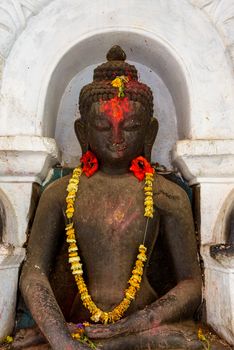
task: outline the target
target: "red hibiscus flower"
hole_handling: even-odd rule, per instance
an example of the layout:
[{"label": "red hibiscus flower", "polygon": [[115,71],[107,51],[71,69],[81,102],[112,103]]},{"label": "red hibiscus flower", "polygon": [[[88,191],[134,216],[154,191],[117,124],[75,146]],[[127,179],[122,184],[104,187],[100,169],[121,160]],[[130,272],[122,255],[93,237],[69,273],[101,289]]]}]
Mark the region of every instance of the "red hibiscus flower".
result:
[{"label": "red hibiscus flower", "polygon": [[132,171],[139,181],[141,181],[145,178],[145,174],[148,173],[154,173],[154,170],[150,164],[144,157],[140,156],[133,160],[131,164],[130,171]]},{"label": "red hibiscus flower", "polygon": [[91,151],[87,151],[81,158],[80,160],[82,164],[82,169],[86,176],[89,177],[93,175],[98,169],[98,161],[96,157]]}]

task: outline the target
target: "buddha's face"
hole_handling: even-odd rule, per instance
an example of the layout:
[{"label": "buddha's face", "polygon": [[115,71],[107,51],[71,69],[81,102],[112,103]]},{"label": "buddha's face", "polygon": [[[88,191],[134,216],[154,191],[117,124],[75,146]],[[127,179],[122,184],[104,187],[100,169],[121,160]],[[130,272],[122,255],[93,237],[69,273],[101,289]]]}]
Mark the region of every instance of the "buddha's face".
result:
[{"label": "buddha's face", "polygon": [[139,102],[131,101],[126,97],[121,99],[115,98],[111,100],[97,102],[92,104],[88,118],[87,138],[87,142],[91,151],[95,153],[100,163],[105,167],[119,169],[127,168],[132,160],[136,157],[143,154],[146,135],[150,120],[143,106]]}]

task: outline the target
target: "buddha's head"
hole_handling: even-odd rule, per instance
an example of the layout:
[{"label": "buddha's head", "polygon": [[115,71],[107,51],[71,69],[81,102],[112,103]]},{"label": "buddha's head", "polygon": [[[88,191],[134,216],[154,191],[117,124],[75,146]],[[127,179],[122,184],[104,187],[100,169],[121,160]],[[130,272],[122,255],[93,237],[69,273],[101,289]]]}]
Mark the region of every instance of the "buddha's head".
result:
[{"label": "buddha's head", "polygon": [[157,120],[153,116],[153,98],[151,89],[146,85],[138,81],[137,72],[136,67],[125,62],[126,56],[123,50],[118,46],[113,46],[107,54],[107,62],[97,67],[94,71],[94,78],[92,83],[84,86],[80,93],[79,104],[81,118],[75,122],[75,130],[82,148],[83,153],[90,149],[97,156],[100,166],[104,169],[123,170],[128,168],[132,160],[137,156],[142,155],[150,160],[151,152],[158,128]]}]

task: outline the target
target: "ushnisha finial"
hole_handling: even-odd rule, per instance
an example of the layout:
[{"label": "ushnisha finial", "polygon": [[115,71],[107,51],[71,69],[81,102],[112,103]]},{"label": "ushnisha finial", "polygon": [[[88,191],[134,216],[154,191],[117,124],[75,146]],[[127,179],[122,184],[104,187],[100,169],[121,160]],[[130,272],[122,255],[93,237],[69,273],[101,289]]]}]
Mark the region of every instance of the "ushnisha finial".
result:
[{"label": "ushnisha finial", "polygon": [[122,48],[118,45],[114,45],[108,52],[106,56],[107,60],[110,61],[125,61],[126,59],[126,55]]}]

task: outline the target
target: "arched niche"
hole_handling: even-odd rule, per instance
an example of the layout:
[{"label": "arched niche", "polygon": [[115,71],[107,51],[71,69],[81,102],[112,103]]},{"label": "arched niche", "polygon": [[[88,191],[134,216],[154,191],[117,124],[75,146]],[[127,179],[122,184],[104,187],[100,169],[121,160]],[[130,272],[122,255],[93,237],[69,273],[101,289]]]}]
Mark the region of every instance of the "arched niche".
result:
[{"label": "arched niche", "polygon": [[[178,120],[178,128],[179,138],[184,138],[189,128],[189,98],[188,87],[186,81],[186,75],[183,69],[183,65],[179,64],[180,58],[171,53],[168,47],[160,42],[160,39],[151,38],[149,33],[137,33],[128,30],[115,32],[109,31],[96,34],[89,37],[79,42],[67,52],[61,59],[57,65],[51,77],[48,87],[44,107],[44,115],[43,134],[52,137],[54,134],[57,113],[60,101],[66,87],[70,81],[76,74],[85,70],[90,74],[81,76],[81,86],[87,76],[90,82],[92,79],[92,69],[97,65],[106,60],[105,56],[110,47],[117,44],[123,47],[127,55],[127,59],[142,66],[144,72],[147,68],[157,75],[164,83],[168,89],[173,99]],[[149,84],[154,89],[151,82],[149,82],[149,77],[144,76],[140,76],[141,80]],[[146,51],[150,48],[150,53],[146,55]],[[50,124],[45,121],[50,120]]]},{"label": "arched niche", "polygon": [[234,190],[233,190],[226,200],[224,205],[226,204],[226,211],[224,206],[223,213],[224,212],[225,212],[225,216],[223,220],[223,232],[226,244],[233,244],[234,246]]},{"label": "arched niche", "polygon": [[216,243],[225,244],[225,243],[229,244],[233,244],[234,242],[234,236],[233,238],[234,232],[233,233],[234,226],[233,228],[234,222],[233,224],[234,218],[234,190],[232,190],[225,199],[217,216],[217,218],[214,226],[213,235],[214,239],[212,240]]},{"label": "arched niche", "polygon": [[234,244],[234,202],[232,202],[232,204],[230,212],[227,218],[227,223],[225,232],[226,242],[229,244]]},{"label": "arched niche", "polygon": [[1,200],[0,201],[0,245],[3,241],[3,237],[5,229],[6,224],[5,223],[6,219],[5,221],[6,216],[5,209],[3,204]]},{"label": "arched niche", "polygon": [[[186,122],[180,124],[178,129],[177,114],[182,118],[189,114],[188,104],[189,106],[189,99],[185,81],[182,85],[181,93],[181,97],[184,96],[184,104],[177,105],[173,102],[179,101],[176,97],[172,95],[163,79],[165,78],[163,73],[157,68],[158,66],[149,61],[147,65],[139,63],[140,57],[133,57],[136,61],[126,60],[135,65],[138,71],[139,80],[150,86],[153,92],[154,98],[154,115],[159,121],[159,130],[156,142],[153,148],[152,157],[153,161],[157,161],[171,168],[170,150],[179,138],[184,136],[183,128]],[[62,96],[61,101],[59,101],[57,89],[54,87],[59,86],[59,81],[64,74],[62,73],[65,69],[59,67],[57,75],[52,79],[49,91],[56,91],[56,95],[47,96],[46,105],[47,114],[55,116],[56,127],[55,138],[59,148],[62,152],[62,159],[66,166],[74,166],[78,163],[81,152],[74,131],[74,120],[79,117],[78,102],[79,94],[82,87],[93,80],[93,71],[97,64],[106,60],[105,55],[110,47],[107,46],[105,52],[101,52],[102,58],[99,62],[86,67],[78,72],[71,80],[65,88],[65,92],[61,90]],[[122,46],[131,58],[133,55],[132,50],[129,42],[125,42],[126,48]],[[78,50],[88,57],[91,55],[84,42],[84,47]],[[178,76],[178,82],[185,78],[182,71],[179,72],[179,65],[177,70]],[[74,55],[70,51],[67,55],[67,60],[73,60]],[[57,107],[54,103],[58,97],[59,108],[57,113]],[[137,42],[141,45],[139,36]],[[61,62],[61,67],[67,62]],[[172,63],[177,64],[171,57]],[[75,62],[74,65],[74,74],[76,67]],[[93,38],[94,42],[98,40]]]},{"label": "arched niche", "polygon": [[11,202],[8,198],[6,194],[0,189],[0,244],[14,244],[15,241],[15,237],[17,237],[18,231],[17,217],[13,206]]},{"label": "arched niche", "polygon": [[174,0],[166,0],[162,2],[154,2],[147,0],[143,3],[128,2],[120,0],[117,9],[115,1],[110,1],[107,6],[100,0],[93,2],[91,8],[89,2],[68,3],[63,0],[49,3],[40,14],[30,19],[28,25],[16,42],[6,62],[2,81],[1,128],[1,135],[33,135],[54,137],[57,114],[61,98],[67,85],[76,74],[91,65],[103,62],[106,51],[115,43],[123,46],[129,59],[153,70],[162,80],[171,94],[176,110],[179,139],[227,139],[232,137],[234,127],[231,118],[234,108],[233,78],[222,40],[206,17],[185,0],[181,0],[180,5]]}]

